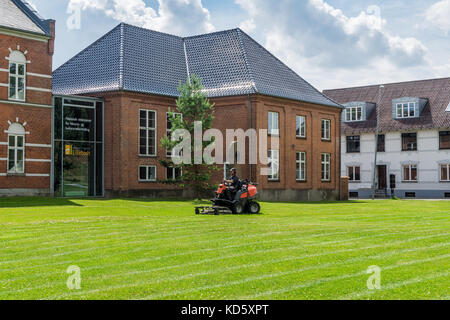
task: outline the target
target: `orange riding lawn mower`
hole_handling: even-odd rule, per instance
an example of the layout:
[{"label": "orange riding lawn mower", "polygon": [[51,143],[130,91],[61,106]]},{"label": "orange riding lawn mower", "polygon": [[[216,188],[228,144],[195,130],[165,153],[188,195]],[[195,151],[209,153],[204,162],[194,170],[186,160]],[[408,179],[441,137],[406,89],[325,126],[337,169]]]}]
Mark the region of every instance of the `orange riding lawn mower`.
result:
[{"label": "orange riding lawn mower", "polygon": [[243,214],[247,213],[252,214],[260,214],[260,205],[255,200],[257,193],[257,184],[246,180],[240,181],[239,186],[234,188],[230,184],[226,183],[220,184],[216,193],[216,197],[210,201],[214,204],[211,206],[195,207],[195,214],[211,214],[215,215],[224,214]]}]

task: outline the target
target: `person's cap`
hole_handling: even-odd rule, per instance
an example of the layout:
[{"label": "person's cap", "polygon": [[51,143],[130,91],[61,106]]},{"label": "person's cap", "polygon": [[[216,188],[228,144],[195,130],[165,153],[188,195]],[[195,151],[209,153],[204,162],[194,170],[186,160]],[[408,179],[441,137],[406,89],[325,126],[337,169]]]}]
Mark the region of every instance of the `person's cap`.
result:
[{"label": "person's cap", "polygon": [[230,169],[231,173],[233,171],[237,171],[236,168],[234,168]]}]

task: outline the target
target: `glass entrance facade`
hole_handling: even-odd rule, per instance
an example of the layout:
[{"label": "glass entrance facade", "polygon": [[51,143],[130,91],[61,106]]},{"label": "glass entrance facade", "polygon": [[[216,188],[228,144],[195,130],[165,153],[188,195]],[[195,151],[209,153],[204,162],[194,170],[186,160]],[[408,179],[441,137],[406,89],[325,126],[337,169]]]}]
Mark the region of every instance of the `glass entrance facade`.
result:
[{"label": "glass entrance facade", "polygon": [[54,192],[55,196],[64,197],[75,197],[104,196],[103,180],[103,102],[97,99],[91,98],[74,97],[54,96],[54,159],[53,176]]}]

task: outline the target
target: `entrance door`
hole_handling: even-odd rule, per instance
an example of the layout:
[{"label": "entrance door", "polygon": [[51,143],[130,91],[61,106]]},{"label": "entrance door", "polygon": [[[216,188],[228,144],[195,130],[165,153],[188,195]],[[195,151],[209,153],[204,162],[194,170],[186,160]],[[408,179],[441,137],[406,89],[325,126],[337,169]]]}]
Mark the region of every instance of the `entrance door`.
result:
[{"label": "entrance door", "polygon": [[381,190],[386,190],[387,188],[387,166],[385,165],[379,165],[377,166],[378,176],[378,189]]}]

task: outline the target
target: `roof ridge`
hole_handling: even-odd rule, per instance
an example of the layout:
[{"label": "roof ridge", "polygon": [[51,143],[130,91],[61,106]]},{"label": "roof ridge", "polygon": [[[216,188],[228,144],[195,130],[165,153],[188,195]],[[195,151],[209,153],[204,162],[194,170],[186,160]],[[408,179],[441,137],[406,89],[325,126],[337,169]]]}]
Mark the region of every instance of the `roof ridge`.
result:
[{"label": "roof ridge", "polygon": [[450,80],[450,77],[442,77],[440,78],[435,78],[423,79],[415,80],[403,81],[387,83],[383,83],[368,85],[357,86],[349,87],[344,87],[332,89],[325,89],[322,91],[335,91],[339,90],[356,89],[363,88],[378,87],[381,85],[387,86],[390,85],[402,84],[415,83],[432,81],[445,80],[447,79]]},{"label": "roof ridge", "polygon": [[125,48],[124,43],[124,31],[125,25],[126,24],[122,23],[120,25],[120,44],[119,63],[119,89],[123,89],[124,69],[124,52]]},{"label": "roof ridge", "polygon": [[254,79],[252,71],[248,58],[244,43],[243,44],[242,35],[242,30],[239,28],[236,29],[238,36],[240,45],[243,53],[245,65],[253,88],[255,92],[256,93],[260,92],[259,91],[256,85],[256,83]]}]

